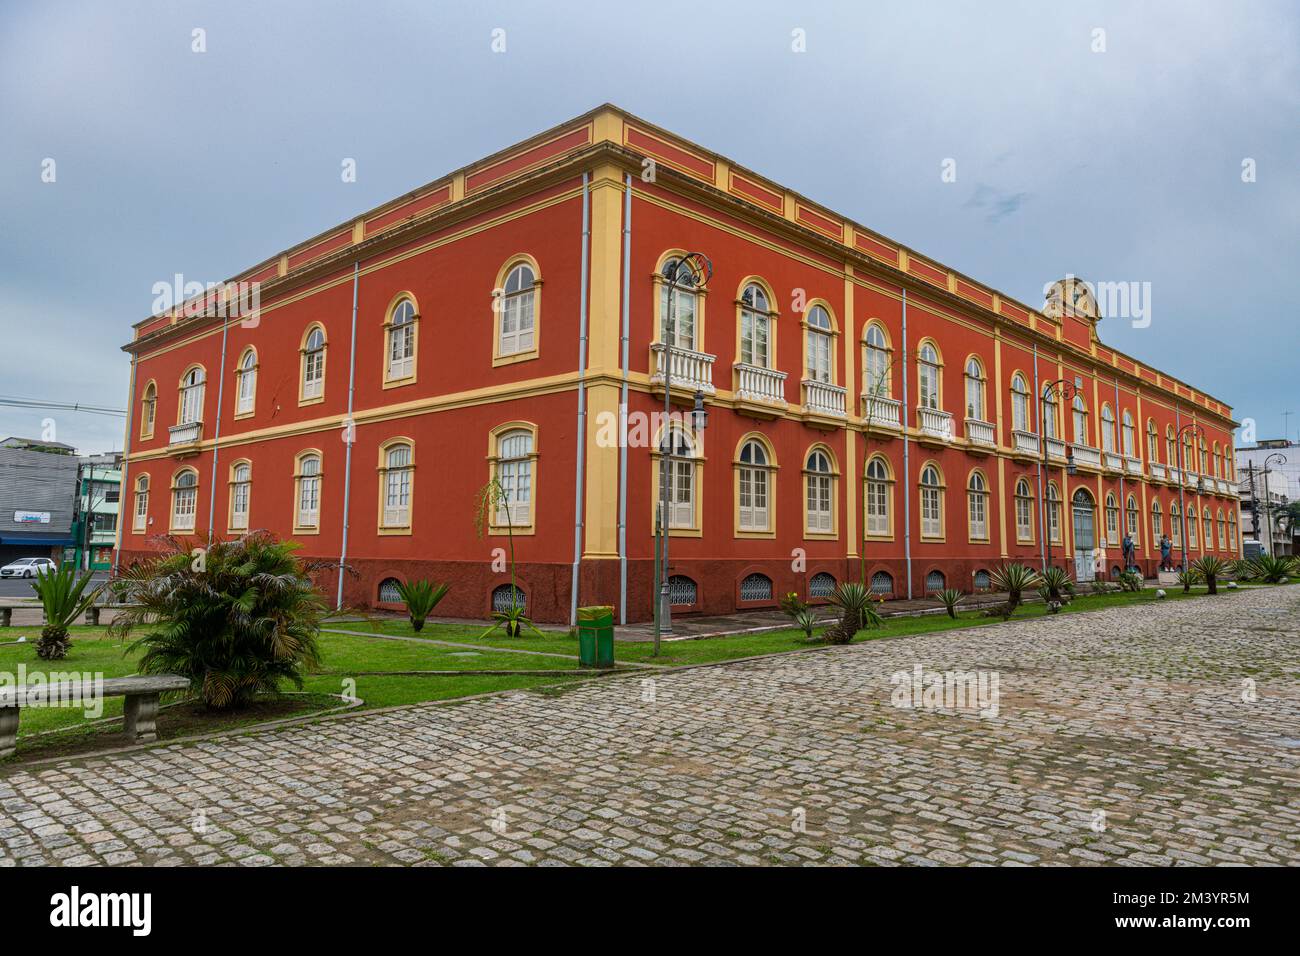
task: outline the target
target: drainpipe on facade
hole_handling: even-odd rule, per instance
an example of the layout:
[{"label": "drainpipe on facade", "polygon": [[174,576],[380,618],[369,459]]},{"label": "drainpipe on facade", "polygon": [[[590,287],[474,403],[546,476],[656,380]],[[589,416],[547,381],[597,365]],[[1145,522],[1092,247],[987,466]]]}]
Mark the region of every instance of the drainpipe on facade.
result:
[{"label": "drainpipe on facade", "polygon": [[[1120,492],[1118,504],[1119,510],[1118,525],[1121,553],[1121,561],[1123,558],[1123,538],[1128,532],[1127,527],[1128,514],[1126,496],[1126,482],[1125,478],[1128,466],[1128,460],[1124,446],[1124,432],[1122,412],[1120,406],[1120,396],[1117,377],[1114,381],[1115,397],[1115,426],[1119,431],[1118,435],[1113,435],[1112,439],[1122,460],[1119,487]],[[1136,424],[1135,422],[1134,441],[1134,452],[1136,452]],[[1136,560],[1136,543],[1134,556]],[[1127,567],[1121,569],[1126,571]]]},{"label": "drainpipe on facade", "polygon": [[[116,576],[119,568],[123,534],[123,519],[126,514],[128,476],[134,403],[134,389],[136,381],[136,355],[132,354],[124,440],[119,499],[119,512],[115,540],[115,547],[111,575]],[[134,523],[134,512],[135,504],[133,495],[129,498],[131,519]]]},{"label": "drainpipe on facade", "polygon": [[353,445],[355,440],[355,427],[352,419],[354,405],[356,336],[358,312],[359,260],[354,263],[353,292],[349,363],[349,378],[347,410],[344,426],[345,462],[341,549],[339,562],[336,604],[336,610],[341,610],[343,605],[344,579],[348,544],[349,524],[350,481]]},{"label": "drainpipe on facade", "polygon": [[908,391],[907,324],[907,295],[905,286],[902,290],[902,343],[901,348],[902,370],[902,408],[901,412],[903,439],[904,536],[907,585],[907,596],[910,601],[913,597],[910,510],[910,441],[908,433],[909,402]]},{"label": "drainpipe on facade", "polygon": [[630,260],[632,193],[632,178],[629,172],[625,177],[623,240],[623,268],[621,298],[621,357],[622,379],[619,412],[619,434],[620,448],[618,522],[620,577],[619,618],[620,624],[626,624],[627,588],[627,544],[626,540],[627,518],[627,417],[629,378],[630,312]]},{"label": "drainpipe on facade", "polygon": [[208,536],[209,545],[213,537],[215,521],[215,495],[221,431],[221,420],[223,403],[229,320],[229,315],[223,315],[221,355],[220,359],[216,417],[213,440],[213,451],[211,471]]},{"label": "drainpipe on facade", "polygon": [[1043,446],[1042,451],[1036,463],[1037,477],[1037,488],[1040,516],[1039,528],[1040,534],[1040,549],[1042,572],[1046,572],[1047,564],[1046,547],[1050,530],[1047,524],[1047,505],[1045,497],[1043,462],[1042,454],[1046,453],[1045,439],[1044,401],[1041,396],[1039,374],[1039,357],[1036,341],[1033,345],[1034,380],[1034,413],[1039,419],[1038,435]]},{"label": "drainpipe on facade", "polygon": [[578,406],[576,440],[574,557],[572,567],[570,625],[576,626],[579,596],[578,592],[584,511],[583,493],[585,458],[586,422],[585,370],[587,362],[588,330],[588,287],[590,226],[589,217],[589,172],[583,172],[581,248],[580,253],[580,322],[578,380]]}]

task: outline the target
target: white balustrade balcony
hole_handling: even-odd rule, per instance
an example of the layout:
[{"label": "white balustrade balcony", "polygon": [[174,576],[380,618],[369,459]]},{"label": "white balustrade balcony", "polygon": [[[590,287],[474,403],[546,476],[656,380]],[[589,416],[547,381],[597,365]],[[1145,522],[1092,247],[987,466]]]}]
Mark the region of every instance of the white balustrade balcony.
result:
[{"label": "white balustrade balcony", "polygon": [[919,429],[923,435],[932,436],[949,442],[953,437],[952,414],[946,411],[921,407],[917,407],[917,422]]},{"label": "white balustrade balcony", "polygon": [[1167,470],[1165,465],[1159,462],[1151,461],[1148,465],[1150,476],[1154,479],[1162,482],[1168,480]]},{"label": "white balustrade balcony", "polygon": [[181,424],[169,427],[169,446],[198,443],[202,436],[202,421]]},{"label": "white balustrade balcony", "polygon": [[864,424],[870,427],[878,427],[896,430],[901,429],[901,402],[894,399],[869,395],[862,395]]},{"label": "white balustrade balcony", "polygon": [[1075,460],[1077,464],[1097,468],[1101,467],[1101,454],[1099,449],[1091,446],[1079,444],[1072,444],[1071,449]]},{"label": "white balustrade balcony", "polygon": [[662,386],[665,378],[663,360],[665,351],[669,351],[670,357],[669,371],[672,387],[693,392],[698,390],[708,394],[715,394],[715,389],[712,379],[712,373],[715,356],[691,350],[676,348],[669,350],[661,343],[651,344],[653,367],[650,377],[651,384]]},{"label": "white balustrade balcony", "polygon": [[804,411],[813,415],[846,418],[846,402],[847,390],[843,387],[817,381],[804,379],[801,383],[804,387]]},{"label": "white balustrade balcony", "polygon": [[767,368],[740,363],[733,366],[737,374],[736,394],[738,399],[782,406],[786,405],[784,386],[787,377],[786,373]]},{"label": "white balustrade balcony", "polygon": [[967,418],[965,422],[966,439],[973,444],[991,448],[996,447],[995,431],[993,423]]},{"label": "white balustrade balcony", "polygon": [[1040,455],[1040,445],[1039,436],[1031,432],[1020,430],[1012,430],[1012,446],[1014,452],[1029,454],[1036,456]]},{"label": "white balustrade balcony", "polygon": [[1167,470],[1167,481],[1174,484],[1180,483],[1181,479],[1180,472],[1178,468],[1171,466]]},{"label": "white balustrade balcony", "polygon": [[1103,461],[1105,469],[1115,472],[1120,472],[1124,470],[1124,464],[1122,456],[1113,452],[1103,452]]},{"label": "white balustrade balcony", "polygon": [[1141,476],[1142,472],[1142,464],[1139,458],[1130,456],[1125,456],[1125,470],[1128,475],[1133,476]]},{"label": "white balustrade balcony", "polygon": [[1066,457],[1066,449],[1065,442],[1059,438],[1047,437],[1045,440],[1049,459],[1064,461]]}]

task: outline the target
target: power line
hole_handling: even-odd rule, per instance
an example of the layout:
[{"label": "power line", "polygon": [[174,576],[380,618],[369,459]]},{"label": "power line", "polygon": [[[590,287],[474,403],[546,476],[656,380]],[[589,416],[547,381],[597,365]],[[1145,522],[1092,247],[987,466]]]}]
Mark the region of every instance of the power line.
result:
[{"label": "power line", "polygon": [[78,403],[64,403],[41,400],[0,396],[0,406],[4,406],[36,409],[80,412],[124,418],[127,411],[109,407]]}]

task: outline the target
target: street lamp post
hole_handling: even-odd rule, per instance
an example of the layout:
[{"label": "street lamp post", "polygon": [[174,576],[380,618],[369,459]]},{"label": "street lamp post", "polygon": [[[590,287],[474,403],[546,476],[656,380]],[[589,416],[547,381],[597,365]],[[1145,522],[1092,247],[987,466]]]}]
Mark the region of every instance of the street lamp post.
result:
[{"label": "street lamp post", "polygon": [[[1187,532],[1188,526],[1184,491],[1187,473],[1186,464],[1186,448],[1182,437],[1184,432],[1191,432],[1204,438],[1204,428],[1194,423],[1190,423],[1180,428],[1176,436],[1180,461],[1180,478],[1179,482],[1180,498],[1181,542],[1182,556],[1182,569],[1186,574],[1188,567],[1188,536]],[[1198,488],[1200,479],[1198,472]]]},{"label": "street lamp post", "polygon": [[1286,464],[1287,458],[1280,453],[1273,453],[1265,458],[1263,465],[1263,473],[1266,520],[1265,524],[1268,532],[1268,552],[1270,556],[1274,556],[1274,530],[1271,520],[1271,503],[1268,484],[1268,477],[1269,465],[1275,462],[1280,465]]},{"label": "street lamp post", "polygon": [[[667,309],[662,331],[663,344],[662,365],[664,384],[664,418],[661,433],[666,444],[661,448],[660,477],[660,497],[656,525],[658,565],[656,569],[658,588],[654,624],[654,655],[659,654],[661,634],[672,634],[671,603],[669,579],[669,484],[674,443],[671,425],[672,354],[675,346],[676,320],[676,291],[680,287],[700,288],[707,283],[712,274],[712,263],[705,255],[693,252],[677,258],[670,258],[663,267],[662,273],[667,289]],[[703,393],[697,390],[695,416],[707,418],[703,410]]]},{"label": "street lamp post", "polygon": [[[1045,413],[1049,394],[1062,403],[1073,398],[1079,391],[1074,382],[1066,379],[1059,379],[1045,384],[1040,394],[1039,418],[1042,464],[1045,473],[1049,470],[1046,427],[1047,418]],[[1046,545],[1046,552],[1043,570],[1051,566],[1051,535],[1049,506],[1047,500],[1049,486],[1043,489],[1043,532]],[[1071,476],[1077,474],[1077,468],[1072,452],[1072,446],[1066,443],[1066,475]],[[1063,506],[1068,497],[1065,493],[1069,484],[1063,484]]]}]

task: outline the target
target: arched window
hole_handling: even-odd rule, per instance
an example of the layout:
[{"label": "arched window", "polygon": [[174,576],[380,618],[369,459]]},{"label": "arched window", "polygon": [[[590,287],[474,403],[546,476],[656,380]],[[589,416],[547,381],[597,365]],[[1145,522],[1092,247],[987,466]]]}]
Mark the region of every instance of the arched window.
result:
[{"label": "arched window", "polygon": [[812,381],[829,384],[833,382],[833,323],[827,310],[822,305],[815,305],[807,312],[806,325],[807,378]]},{"label": "arched window", "polygon": [[932,464],[927,464],[922,469],[920,477],[921,517],[921,534],[923,538],[942,538],[944,534],[943,489],[942,479],[938,468]]},{"label": "arched window", "polygon": [[1207,444],[1205,439],[1202,435],[1199,440],[1199,472],[1206,475],[1209,471],[1209,460]]},{"label": "arched window", "polygon": [[836,580],[832,575],[826,572],[819,572],[810,579],[808,590],[809,598],[827,598],[835,590]]},{"label": "arched window", "polygon": [[1172,468],[1181,468],[1180,464],[1176,440],[1172,426],[1166,426],[1166,452],[1167,464]]},{"label": "arched window", "polygon": [[1011,379],[1011,402],[1013,423],[1013,429],[1025,432],[1030,431],[1029,402],[1029,395],[1025,377],[1017,372]]},{"label": "arched window", "polygon": [[1088,440],[1087,410],[1086,404],[1081,396],[1075,395],[1072,403],[1073,413],[1073,444],[1086,446],[1091,444]]},{"label": "arched window", "polygon": [[232,463],[230,474],[229,530],[234,531],[244,531],[248,529],[251,494],[251,464],[246,461]]},{"label": "arched window", "polygon": [[300,404],[323,400],[326,340],[323,328],[317,325],[311,327],[305,335],[301,351],[301,367]]},{"label": "arched window", "polygon": [[1189,472],[1194,470],[1197,464],[1196,459],[1193,435],[1189,432],[1183,435],[1183,448],[1182,467]]},{"label": "arched window", "polygon": [[[672,348],[695,351],[700,348],[703,296],[696,284],[696,276],[690,268],[678,268],[680,257],[669,257],[659,273],[659,323],[660,333],[655,342],[664,342],[664,332],[668,331],[669,344]],[[672,274],[676,276],[675,286],[670,286],[662,277],[666,274]]]},{"label": "arched window", "polygon": [[925,582],[926,591],[931,594],[945,590],[946,586],[946,580],[944,574],[938,570],[932,570],[927,574]]},{"label": "arched window", "polygon": [[1216,477],[1226,477],[1226,473],[1221,470],[1221,459],[1219,442],[1214,442],[1212,455],[1210,459],[1210,472]]},{"label": "arched window", "polygon": [[315,533],[319,532],[322,479],[321,456],[315,452],[304,452],[298,456],[296,463],[295,486],[295,533]]},{"label": "arched window", "polygon": [[192,469],[183,469],[173,478],[172,495],[172,510],[171,531],[176,532],[193,531],[195,527],[197,507],[198,479],[197,473]]},{"label": "arched window", "polygon": [[773,590],[771,579],[762,573],[753,573],[744,578],[740,586],[740,598],[741,602],[768,601],[772,600]]},{"label": "arched window", "polygon": [[772,321],[773,315],[766,292],[758,283],[751,283],[744,288],[741,299],[740,343],[740,363],[769,369],[772,365],[771,345]]},{"label": "arched window", "polygon": [[146,474],[138,477],[135,483],[135,495],[133,515],[133,532],[141,532],[146,531],[148,517],[150,477]]},{"label": "arched window", "polygon": [[389,319],[385,326],[387,342],[386,350],[385,383],[395,383],[415,378],[415,369],[417,341],[417,314],[414,303],[404,296],[396,302],[391,310]]},{"label": "arched window", "polygon": [[891,381],[890,370],[891,362],[889,346],[883,329],[878,323],[872,322],[867,327],[865,336],[864,383],[864,395],[874,398],[885,398],[891,395]]},{"label": "arched window", "polygon": [[1202,531],[1204,536],[1205,550],[1211,550],[1214,548],[1214,531],[1215,531],[1212,514],[1209,506],[1203,508],[1202,517]]},{"label": "arched window", "polygon": [[[698,527],[696,504],[696,470],[698,463],[695,453],[694,443],[683,428],[675,426],[661,436],[659,446],[661,455],[667,455],[666,468],[668,480],[669,529],[694,529]],[[657,497],[654,506],[658,507]]]},{"label": "arched window", "polygon": [[1056,395],[1053,389],[1045,389],[1043,394],[1042,423],[1044,436],[1048,438],[1057,438],[1058,412]]},{"label": "arched window", "polygon": [[894,589],[894,582],[892,577],[887,571],[877,571],[872,575],[870,583],[871,591],[874,595],[885,597],[892,596]]},{"label": "arched window", "polygon": [[1126,513],[1127,519],[1126,528],[1127,532],[1133,539],[1134,546],[1137,546],[1139,539],[1139,513],[1137,501],[1134,495],[1130,494],[1127,499],[1126,506]]},{"label": "arched window", "polygon": [[403,603],[400,587],[401,583],[397,578],[390,577],[383,580],[380,584],[377,597],[379,603],[394,604],[399,604]]},{"label": "arched window", "polygon": [[1135,431],[1134,421],[1130,413],[1126,410],[1122,412],[1121,425],[1121,441],[1122,453],[1131,459],[1136,456]]},{"label": "arched window", "polygon": [[509,583],[497,586],[493,591],[491,597],[492,612],[497,613],[509,611],[513,608],[526,611],[527,601],[525,592],[521,588]]},{"label": "arched window", "polygon": [[1170,505],[1169,510],[1172,544],[1176,547],[1182,547],[1182,527],[1181,512],[1177,502],[1173,501]]},{"label": "arched window", "polygon": [[499,307],[499,331],[497,345],[498,357],[508,357],[531,353],[536,349],[537,302],[538,297],[537,290],[539,282],[532,266],[526,262],[520,262],[510,267],[502,286]]},{"label": "arched window", "polygon": [[1117,499],[1113,492],[1107,492],[1105,500],[1106,537],[1108,545],[1112,547],[1118,546],[1120,540],[1119,529],[1119,509]]},{"label": "arched window", "polygon": [[1228,514],[1228,533],[1229,537],[1228,542],[1229,548],[1235,556],[1239,550],[1239,544],[1237,534],[1237,526],[1236,511],[1230,507]]},{"label": "arched window", "polygon": [[1223,509],[1218,509],[1216,513],[1216,518],[1219,547],[1220,550],[1226,550],[1228,546],[1227,527]]},{"label": "arched window", "polygon": [[986,421],[985,410],[985,381],[983,368],[978,358],[972,356],[967,361],[965,368],[965,382],[966,418],[979,421]]},{"label": "arched window", "polygon": [[157,386],[151,381],[146,386],[143,393],[141,419],[141,430],[140,439],[145,440],[153,437],[157,408]]},{"label": "arched window", "polygon": [[738,460],[738,530],[750,532],[767,532],[770,528],[769,489],[770,481],[768,455],[764,447],[759,441],[751,439],[743,443]]},{"label": "arched window", "polygon": [[507,430],[497,435],[494,452],[495,460],[494,476],[499,486],[500,493],[495,510],[493,524],[499,528],[531,528],[534,520],[533,497],[533,461],[535,456],[533,434],[529,429],[517,428]]},{"label": "arched window", "polygon": [[973,587],[977,590],[988,590],[991,585],[991,576],[989,571],[985,569],[979,569],[974,572],[973,577]]},{"label": "arched window", "polygon": [[888,537],[892,534],[891,521],[892,477],[887,461],[881,455],[870,458],[865,470],[866,492],[865,497],[866,525],[867,535],[875,537]]},{"label": "arched window", "polygon": [[1021,543],[1029,543],[1033,541],[1034,535],[1034,497],[1029,481],[1023,477],[1017,480],[1014,491],[1017,541]]},{"label": "arched window", "polygon": [[1049,482],[1046,493],[1047,517],[1049,540],[1053,543],[1060,543],[1062,539],[1061,508],[1061,503],[1058,490],[1054,482]]},{"label": "arched window", "polygon": [[681,575],[672,575],[669,579],[670,602],[672,606],[693,606],[698,603],[698,590],[696,582],[689,577]]},{"label": "arched window", "polygon": [[256,381],[258,364],[256,350],[250,347],[243,352],[236,373],[236,401],[235,412],[236,416],[248,415],[254,412],[255,408]]},{"label": "arched window", "polygon": [[411,527],[411,512],[413,496],[413,444],[403,439],[398,439],[381,446],[380,482],[381,490],[381,529],[390,530],[409,531]]},{"label": "arched window", "polygon": [[1151,508],[1153,541],[1158,545],[1163,535],[1163,519],[1162,510],[1159,501],[1153,501]]},{"label": "arched window", "polygon": [[1107,402],[1102,407],[1101,417],[1102,421],[1102,447],[1105,452],[1114,453],[1115,449],[1115,420],[1113,412]]},{"label": "arched window", "polygon": [[940,359],[936,349],[930,342],[924,342],[918,352],[919,407],[934,410],[940,409],[941,369]]},{"label": "arched window", "polygon": [[205,371],[202,366],[195,366],[186,371],[181,380],[178,425],[202,423],[205,389]]},{"label": "arched window", "polygon": [[834,476],[829,456],[822,449],[814,449],[807,458],[805,473],[805,499],[806,503],[805,524],[805,533],[822,535],[834,533],[834,505],[833,486]]},{"label": "arched window", "polygon": [[1160,462],[1158,429],[1153,419],[1148,419],[1147,424],[1147,454],[1149,462],[1156,463]]},{"label": "arched window", "polygon": [[985,541],[989,540],[988,515],[989,490],[983,475],[978,471],[972,471],[968,480],[968,534],[971,541]]},{"label": "arched window", "polygon": [[1199,548],[1198,539],[1198,515],[1194,506],[1187,508],[1187,528],[1188,548]]}]

